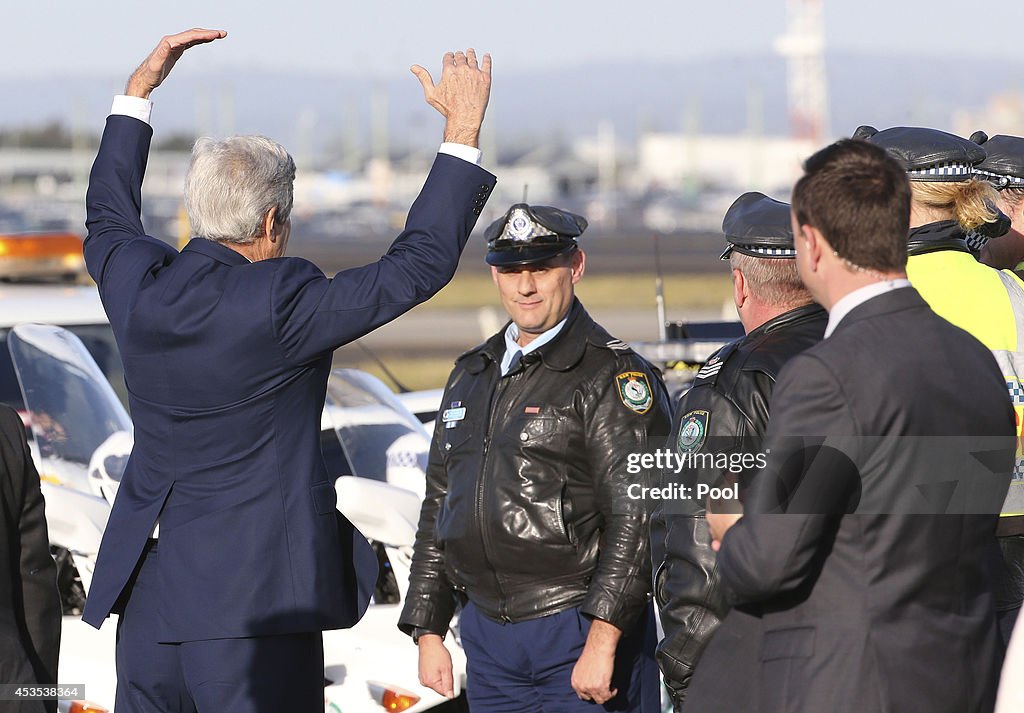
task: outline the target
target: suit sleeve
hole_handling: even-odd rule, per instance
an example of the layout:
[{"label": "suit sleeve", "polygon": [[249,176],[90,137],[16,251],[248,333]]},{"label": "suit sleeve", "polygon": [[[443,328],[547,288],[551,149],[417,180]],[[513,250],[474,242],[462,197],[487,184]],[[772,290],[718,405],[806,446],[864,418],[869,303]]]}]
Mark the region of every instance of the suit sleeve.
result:
[{"label": "suit sleeve", "polygon": [[20,607],[23,612],[23,621],[28,638],[24,645],[39,683],[56,683],[62,611],[56,582],[56,567],[50,552],[44,502],[40,487],[40,480],[30,455],[20,418],[11,410],[4,408],[0,414],[3,437],[2,451],[4,459],[3,467],[17,483],[22,495],[18,527],[20,536],[19,551],[19,572],[15,581],[20,583]]},{"label": "suit sleeve", "polygon": [[[440,417],[436,419],[426,472],[426,490],[414,545],[414,552],[410,572],[409,586],[404,607],[398,625],[403,632],[411,634],[415,627],[443,635],[447,632],[455,608],[453,587],[447,576],[443,552],[437,547],[435,535],[437,517],[441,504],[447,495],[448,486],[446,469],[444,465],[440,446],[443,423]],[[441,403],[448,403],[447,388]]]},{"label": "suit sleeve", "polygon": [[[663,447],[672,422],[668,397],[661,379],[646,362],[633,354],[626,358],[617,359],[616,370],[603,376],[589,389],[591,397],[586,403],[585,426],[586,448],[597,494],[596,502],[604,522],[601,546],[597,566],[580,610],[587,615],[607,621],[622,630],[632,626],[649,600],[651,576],[649,546],[649,502],[630,496],[630,486],[636,483],[649,487],[657,482],[657,474],[652,470],[633,475],[628,470],[628,455],[644,453]],[[642,413],[624,403],[616,375],[629,372],[645,374],[650,387],[651,403]]]},{"label": "suit sleeve", "polygon": [[276,274],[272,296],[272,306],[277,334],[288,358],[294,363],[301,364],[361,337],[430,298],[444,287],[454,275],[461,253],[495,183],[494,176],[475,165],[445,154],[439,154],[419,195],[409,211],[405,229],[379,261],[365,266],[345,270],[328,279],[310,263],[300,260],[284,260]]},{"label": "suit sleeve", "polygon": [[138,119],[120,115],[113,115],[108,117],[98,153],[92,168],[86,197],[87,235],[84,245],[84,254],[88,271],[99,287],[105,308],[113,324],[127,311],[128,305],[108,299],[111,294],[126,295],[125,288],[132,283],[137,284],[154,269],[171,262],[178,253],[170,245],[145,235],[141,219],[141,189],[146,168],[153,128]]},{"label": "suit sleeve", "polygon": [[727,532],[718,555],[718,567],[735,603],[762,602],[797,590],[811,582],[830,547],[839,521],[860,482],[854,464],[857,454],[837,451],[825,443],[828,436],[853,437],[860,435],[839,381],[823,361],[812,355],[803,354],[792,359],[782,371],[772,399],[772,415],[765,441],[768,466],[753,477],[744,505],[744,516]]}]

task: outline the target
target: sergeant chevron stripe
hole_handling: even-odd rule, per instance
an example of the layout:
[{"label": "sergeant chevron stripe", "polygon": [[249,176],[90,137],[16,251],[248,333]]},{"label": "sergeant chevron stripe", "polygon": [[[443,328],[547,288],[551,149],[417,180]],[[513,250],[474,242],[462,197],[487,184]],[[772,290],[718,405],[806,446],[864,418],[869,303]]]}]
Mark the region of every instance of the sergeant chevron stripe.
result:
[{"label": "sergeant chevron stripe", "polygon": [[699,379],[704,378],[708,378],[717,374],[723,366],[724,362],[719,362],[712,364],[707,364],[699,370],[695,378]]}]

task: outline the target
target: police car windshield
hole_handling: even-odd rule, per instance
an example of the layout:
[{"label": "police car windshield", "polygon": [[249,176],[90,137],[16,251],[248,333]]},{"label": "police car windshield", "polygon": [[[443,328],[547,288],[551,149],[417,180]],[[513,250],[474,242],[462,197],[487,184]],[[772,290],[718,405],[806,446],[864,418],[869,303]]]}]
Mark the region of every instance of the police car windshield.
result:
[{"label": "police car windshield", "polygon": [[424,473],[429,442],[429,436],[420,422],[402,405],[382,382],[366,373],[350,369],[335,369],[330,376],[326,401],[327,414],[338,435],[351,475],[383,481],[393,481],[395,475],[402,472]]},{"label": "police car windshield", "polygon": [[[111,329],[108,324],[95,324],[91,325],[66,325],[66,329],[74,334],[80,339],[110,383],[122,404],[127,408],[127,395],[121,361]],[[0,401],[18,410],[25,411],[25,406],[11,359],[7,338],[10,330],[3,327],[0,331]]]}]

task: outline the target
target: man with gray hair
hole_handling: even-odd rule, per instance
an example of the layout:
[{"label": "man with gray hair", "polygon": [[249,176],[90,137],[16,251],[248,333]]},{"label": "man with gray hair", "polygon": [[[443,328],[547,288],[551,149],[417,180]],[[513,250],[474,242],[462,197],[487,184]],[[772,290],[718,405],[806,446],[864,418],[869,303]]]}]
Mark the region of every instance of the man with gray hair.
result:
[{"label": "man with gray hair", "polygon": [[111,612],[118,613],[116,709],[120,712],[323,711],[323,656],[321,630],[351,627],[363,614],[376,580],[377,559],[367,542],[336,509],[336,494],[319,449],[320,418],[334,349],[371,331],[431,297],[453,277],[462,250],[495,182],[479,165],[478,135],[490,91],[490,57],[478,64],[474,50],[446,54],[437,86],[423,67],[413,66],[429,102],[446,117],[445,140],[399,238],[378,262],[327,277],[309,261],[283,256],[289,239],[295,164],[285,150],[269,139],[248,136],[196,143],[184,197],[196,237],[180,252],[145,234],[140,218],[141,188],[151,134],[149,97],[188,47],[225,38],[223,31],[195,29],[164,38],[128,81],[126,96],[116,97],[90,178],[85,255],[122,354],[136,441],[107,524],[83,619],[97,628]]},{"label": "man with gray hair", "polygon": [[261,223],[270,210],[274,210],[275,221],[282,224],[289,220],[293,200],[292,188],[296,170],[293,159],[283,147],[270,139],[259,136],[235,136],[219,141],[204,137],[195,143],[185,183],[185,204],[192,232],[211,240],[234,245],[252,245],[264,227]]},{"label": "man with gray hair", "polygon": [[[734,292],[734,302],[747,335],[718,351],[701,369],[676,410],[671,444],[678,454],[758,454],[769,418],[768,405],[777,375],[789,359],[822,339],[828,314],[814,302],[797,274],[789,205],[752,191],[737,198],[724,217],[723,228],[728,245],[721,258],[730,262]],[[658,661],[677,710],[684,704],[693,675],[730,677],[743,665],[732,653],[749,651],[729,644],[758,630],[757,619],[739,611],[730,611],[721,585],[707,527],[704,501],[691,500],[659,501],[651,525],[652,554],[655,574],[654,588],[665,636],[656,649]],[[716,487],[735,485],[740,477],[729,469],[686,466],[664,470],[662,486],[679,484],[695,492],[698,484]],[[714,700],[688,702],[685,710],[724,711],[750,710],[752,692],[745,688],[722,686]],[[704,655],[713,636],[722,640]],[[738,507],[738,503],[718,503],[720,508]]]}]

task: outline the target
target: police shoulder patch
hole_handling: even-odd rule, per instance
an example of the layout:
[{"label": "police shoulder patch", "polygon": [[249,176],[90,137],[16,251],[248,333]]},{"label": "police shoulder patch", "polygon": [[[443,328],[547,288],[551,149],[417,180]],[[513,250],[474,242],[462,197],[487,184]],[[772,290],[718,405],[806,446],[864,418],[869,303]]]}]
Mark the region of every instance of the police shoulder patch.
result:
[{"label": "police shoulder patch", "polygon": [[684,415],[681,420],[677,437],[677,450],[681,453],[690,453],[695,452],[701,448],[706,440],[707,430],[710,413],[705,410],[692,410]]},{"label": "police shoulder patch", "polygon": [[615,378],[618,393],[623,404],[630,409],[640,414],[646,413],[650,408],[653,402],[653,396],[647,376],[644,372],[634,371],[619,373]]}]

